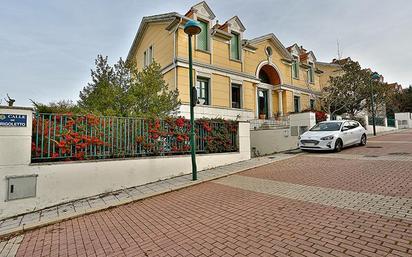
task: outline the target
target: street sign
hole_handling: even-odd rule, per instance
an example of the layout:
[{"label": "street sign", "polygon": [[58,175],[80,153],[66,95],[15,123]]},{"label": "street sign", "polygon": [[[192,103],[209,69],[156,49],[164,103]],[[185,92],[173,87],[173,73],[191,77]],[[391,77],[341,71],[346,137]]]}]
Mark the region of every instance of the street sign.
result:
[{"label": "street sign", "polygon": [[26,127],[27,125],[27,115],[17,114],[0,114],[0,127]]}]

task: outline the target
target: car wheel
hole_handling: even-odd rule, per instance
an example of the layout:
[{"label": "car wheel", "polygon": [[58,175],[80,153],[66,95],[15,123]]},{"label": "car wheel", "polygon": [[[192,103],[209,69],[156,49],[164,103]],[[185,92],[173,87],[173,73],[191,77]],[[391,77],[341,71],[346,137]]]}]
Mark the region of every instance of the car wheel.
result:
[{"label": "car wheel", "polygon": [[343,147],[343,143],[341,139],[337,139],[335,143],[335,147],[334,150],[335,152],[339,152],[341,151]]},{"label": "car wheel", "polygon": [[365,146],[367,143],[367,138],[366,134],[363,134],[360,141],[359,145],[361,146]]}]

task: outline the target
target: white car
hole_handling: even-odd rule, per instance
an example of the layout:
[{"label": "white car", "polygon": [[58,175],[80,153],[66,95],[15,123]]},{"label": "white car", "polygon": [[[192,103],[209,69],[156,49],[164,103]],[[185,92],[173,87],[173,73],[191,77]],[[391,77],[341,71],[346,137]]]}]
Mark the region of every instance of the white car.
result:
[{"label": "white car", "polygon": [[336,120],[334,121],[327,121],[321,122],[312,127],[309,131],[307,131],[300,136],[298,144],[299,148],[303,150],[333,150],[337,152],[341,151],[345,147],[353,145],[366,145],[367,141],[366,131],[363,127],[359,122],[351,120]]}]

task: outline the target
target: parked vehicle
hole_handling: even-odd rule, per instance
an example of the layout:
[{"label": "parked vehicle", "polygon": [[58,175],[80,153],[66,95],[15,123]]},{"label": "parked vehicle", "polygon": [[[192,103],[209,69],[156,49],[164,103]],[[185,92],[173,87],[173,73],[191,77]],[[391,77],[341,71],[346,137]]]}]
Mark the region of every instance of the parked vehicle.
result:
[{"label": "parked vehicle", "polygon": [[367,141],[366,130],[359,122],[351,120],[337,120],[335,121],[327,121],[321,122],[312,127],[310,130],[302,134],[299,139],[298,145],[300,149],[305,150],[332,150],[339,152],[345,147],[353,145],[366,145]]}]

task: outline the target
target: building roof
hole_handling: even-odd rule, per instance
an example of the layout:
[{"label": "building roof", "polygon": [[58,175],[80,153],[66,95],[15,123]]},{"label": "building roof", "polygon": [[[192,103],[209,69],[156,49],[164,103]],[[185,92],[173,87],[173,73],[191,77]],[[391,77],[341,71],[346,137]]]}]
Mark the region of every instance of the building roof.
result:
[{"label": "building roof", "polygon": [[[128,61],[132,57],[137,48],[143,34],[149,23],[156,22],[165,22],[170,21],[171,25],[167,26],[170,28],[175,27],[179,22],[188,20],[197,12],[208,15],[210,19],[214,19],[216,16],[206,2],[204,1],[192,6],[186,14],[182,15],[176,12],[172,12],[161,14],[143,17],[128,54],[127,59]],[[242,40],[243,46],[253,49],[253,45],[261,42],[265,40],[271,40],[283,57],[287,60],[291,60],[292,58],[290,51],[295,44],[287,48],[279,40],[272,32],[249,40],[246,39]],[[228,27],[230,23],[236,23],[238,29],[243,32],[245,28],[238,16],[234,16],[222,25],[216,23],[213,29],[222,35],[228,32]],[[317,60],[312,51],[307,52],[304,48],[298,46],[302,59],[307,59],[310,53],[312,54],[314,59]]]},{"label": "building roof", "polygon": [[333,59],[332,62],[333,64],[344,65],[352,61],[353,60],[349,57],[342,59]]},{"label": "building roof", "polygon": [[176,19],[177,18],[181,19],[188,20],[188,18],[176,12],[168,12],[170,13],[158,14],[159,15],[146,16],[142,18],[140,25],[133,41],[127,57],[127,61],[128,60],[133,57],[132,56],[142,36],[144,31],[147,27],[148,23],[157,22],[168,21],[172,21]]}]

